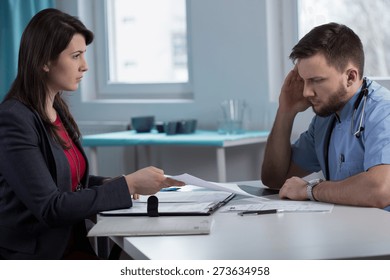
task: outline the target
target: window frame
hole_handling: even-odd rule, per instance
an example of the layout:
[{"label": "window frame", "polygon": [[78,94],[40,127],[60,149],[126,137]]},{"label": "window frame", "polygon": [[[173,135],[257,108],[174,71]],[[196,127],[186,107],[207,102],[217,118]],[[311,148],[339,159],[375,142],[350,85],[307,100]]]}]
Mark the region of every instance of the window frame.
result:
[{"label": "window frame", "polygon": [[280,89],[283,83],[285,77],[289,71],[293,68],[293,62],[288,58],[292,48],[296,43],[298,39],[298,6],[296,0],[289,1],[279,0],[266,0],[266,25],[268,61],[269,100],[273,103],[277,103],[279,97]]},{"label": "window frame", "polygon": [[[187,55],[188,81],[185,83],[155,83],[151,84],[143,83],[134,84],[126,83],[109,83],[109,61],[107,13],[107,0],[100,0],[98,1],[93,1],[91,9],[92,25],[92,29],[95,35],[95,41],[92,48],[93,56],[88,61],[94,60],[94,66],[89,68],[90,72],[89,74],[94,80],[94,86],[95,90],[88,90],[82,97],[84,101],[111,102],[131,102],[168,102],[189,101],[193,100],[192,71],[191,46],[190,21],[190,2],[186,0]],[[87,6],[84,6],[87,14]]]}]

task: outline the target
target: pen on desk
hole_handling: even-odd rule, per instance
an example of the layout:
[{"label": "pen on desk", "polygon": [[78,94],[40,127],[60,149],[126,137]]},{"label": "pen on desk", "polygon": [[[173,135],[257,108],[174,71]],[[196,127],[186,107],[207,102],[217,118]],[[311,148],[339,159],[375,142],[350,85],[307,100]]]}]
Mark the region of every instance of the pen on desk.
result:
[{"label": "pen on desk", "polygon": [[241,216],[248,215],[259,215],[268,214],[272,214],[280,212],[282,212],[282,210],[272,209],[268,209],[270,210],[262,210],[246,211],[240,212],[237,214]]},{"label": "pen on desk", "polygon": [[259,215],[266,214],[285,213],[312,213],[316,212],[317,213],[321,212],[322,213],[326,213],[330,211],[328,210],[321,209],[315,210],[317,209],[307,210],[292,210],[274,209],[270,209],[268,210],[256,210],[239,212],[238,215],[242,216],[247,215]]}]

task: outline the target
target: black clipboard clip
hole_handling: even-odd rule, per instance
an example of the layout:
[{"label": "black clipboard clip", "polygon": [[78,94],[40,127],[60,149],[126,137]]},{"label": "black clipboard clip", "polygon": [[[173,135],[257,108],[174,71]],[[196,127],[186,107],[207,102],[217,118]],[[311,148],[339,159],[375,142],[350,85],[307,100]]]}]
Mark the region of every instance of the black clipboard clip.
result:
[{"label": "black clipboard clip", "polygon": [[227,204],[235,195],[233,192],[232,194],[230,194],[227,198],[222,201],[219,202],[215,204],[211,207],[209,209],[208,214],[211,214],[221,207]]},{"label": "black clipboard clip", "polygon": [[157,217],[159,216],[158,209],[158,198],[155,196],[153,195],[149,197],[147,201],[147,215],[150,217]]}]

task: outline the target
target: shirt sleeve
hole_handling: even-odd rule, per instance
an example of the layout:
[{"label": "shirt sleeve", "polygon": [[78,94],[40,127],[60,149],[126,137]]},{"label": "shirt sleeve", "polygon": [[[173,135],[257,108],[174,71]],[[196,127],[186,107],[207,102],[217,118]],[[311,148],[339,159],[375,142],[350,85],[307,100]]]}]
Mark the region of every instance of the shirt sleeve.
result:
[{"label": "shirt sleeve", "polygon": [[383,100],[370,107],[373,109],[369,112],[367,112],[367,116],[365,119],[366,123],[364,126],[364,145],[365,149],[364,156],[364,169],[367,170],[372,167],[377,165],[384,164],[390,164],[390,109],[389,111],[390,101],[388,100]]}]

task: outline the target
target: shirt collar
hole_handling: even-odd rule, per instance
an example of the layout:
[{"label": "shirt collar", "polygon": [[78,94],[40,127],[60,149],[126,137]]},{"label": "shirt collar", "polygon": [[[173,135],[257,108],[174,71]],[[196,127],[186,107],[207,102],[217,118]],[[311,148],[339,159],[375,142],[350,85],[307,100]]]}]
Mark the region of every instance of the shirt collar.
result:
[{"label": "shirt collar", "polygon": [[[354,107],[354,105],[361,91],[363,83],[348,102],[347,102],[339,113],[340,114],[335,113],[336,117],[336,119],[338,122],[342,122],[347,120],[351,118],[353,113]],[[370,84],[367,78],[367,82],[368,86]]]}]

